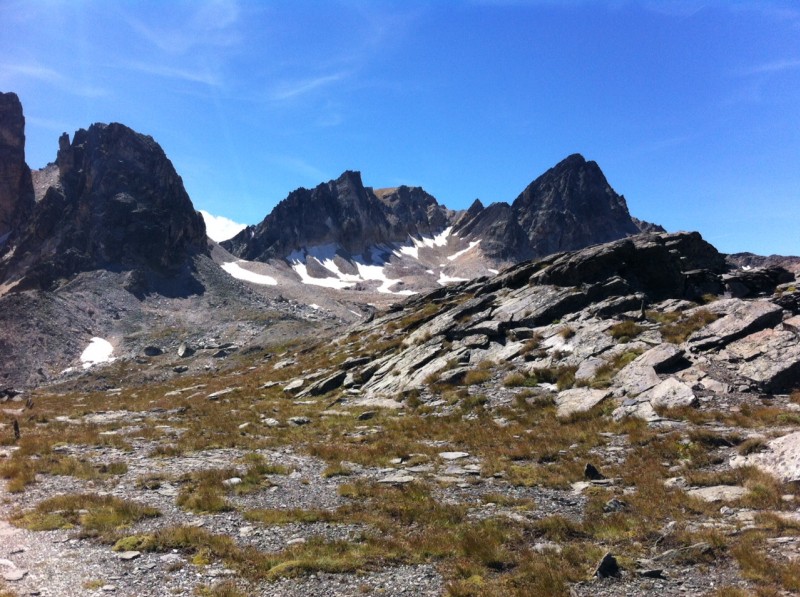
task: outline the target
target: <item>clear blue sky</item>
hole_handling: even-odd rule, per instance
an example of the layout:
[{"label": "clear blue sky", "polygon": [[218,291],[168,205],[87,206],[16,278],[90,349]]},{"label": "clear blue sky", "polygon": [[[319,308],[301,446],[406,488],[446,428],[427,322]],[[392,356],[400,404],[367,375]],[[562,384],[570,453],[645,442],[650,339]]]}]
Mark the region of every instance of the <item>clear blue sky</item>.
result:
[{"label": "clear blue sky", "polygon": [[800,2],[786,0],[630,1],[329,1],[45,2],[0,0],[0,90],[18,92],[27,115],[27,162],[36,169],[55,158],[58,135],[98,122],[118,121],[157,139],[173,162],[197,207],[245,223],[258,223],[291,190],[337,177],[345,169],[358,169],[369,186],[421,185],[449,207],[465,209],[476,196],[485,202],[513,200],[531,180],[572,152],[598,162],[613,187],[627,198],[631,214],[675,230],[698,230],[722,251],[800,254]]}]

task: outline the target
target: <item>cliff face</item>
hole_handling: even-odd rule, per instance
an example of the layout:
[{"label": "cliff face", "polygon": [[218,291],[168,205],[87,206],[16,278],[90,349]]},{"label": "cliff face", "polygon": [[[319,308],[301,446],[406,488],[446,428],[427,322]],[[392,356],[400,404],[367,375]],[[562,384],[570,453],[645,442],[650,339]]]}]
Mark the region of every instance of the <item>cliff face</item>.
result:
[{"label": "cliff face", "polygon": [[401,187],[376,191],[363,185],[360,173],[347,170],[337,179],[319,185],[312,190],[301,188],[290,193],[260,224],[246,228],[235,237],[221,244],[236,256],[251,260],[266,260],[272,258],[282,258],[303,247],[333,244],[352,254],[358,254],[375,245],[406,241],[409,236],[433,235],[449,225],[453,213],[437,203],[436,199],[418,187]]},{"label": "cliff face", "polygon": [[205,226],[201,216],[195,211],[179,177],[161,148],[152,138],[138,133],[120,124],[115,123],[108,125],[96,124],[76,132],[71,143],[66,133],[60,138],[57,161],[58,185],[50,186],[32,211],[27,223],[19,231],[14,246],[9,248],[0,266],[0,281],[26,288],[50,289],[58,280],[79,272],[97,269],[141,269],[167,275],[181,270],[192,253],[207,252]]},{"label": "cliff face", "polygon": [[482,240],[482,249],[491,256],[506,260],[519,261],[623,238],[641,232],[640,228],[630,215],[624,198],[613,190],[597,164],[586,160],[579,153],[568,157],[533,181],[510,205],[497,204],[485,209],[476,209],[473,217],[462,219],[456,231]]},{"label": "cliff face", "polygon": [[21,225],[29,215],[34,205],[34,193],[30,170],[25,161],[25,122],[20,100],[15,93],[0,93],[0,246],[2,246],[10,233]]}]

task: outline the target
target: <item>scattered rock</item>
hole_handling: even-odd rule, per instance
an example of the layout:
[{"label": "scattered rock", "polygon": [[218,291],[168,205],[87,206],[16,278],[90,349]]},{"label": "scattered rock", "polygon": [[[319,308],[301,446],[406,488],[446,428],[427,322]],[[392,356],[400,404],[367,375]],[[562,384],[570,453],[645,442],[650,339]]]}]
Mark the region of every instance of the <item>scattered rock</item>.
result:
[{"label": "scattered rock", "polygon": [[299,378],[292,381],[285,386],[284,386],[283,390],[285,393],[294,394],[298,393],[304,385],[306,380],[303,378]]},{"label": "scattered rock", "polygon": [[125,561],[131,561],[137,559],[141,556],[141,552],[137,551],[124,551],[117,555],[118,559]]},{"label": "scattered rock", "polygon": [[450,452],[441,452],[437,455],[444,460],[449,460],[449,461],[461,459],[469,457],[469,453],[465,452],[452,451]]},{"label": "scattered rock", "polygon": [[726,485],[712,486],[690,489],[686,492],[690,496],[707,502],[728,501],[733,501],[741,498],[748,494],[749,490],[743,487]]},{"label": "scattered rock", "polygon": [[744,456],[737,456],[732,459],[731,466],[738,467],[752,465],[776,477],[785,483],[793,483],[800,482],[800,430],[766,442],[762,451]]},{"label": "scattered rock", "polygon": [[288,418],[288,422],[296,426],[301,426],[309,424],[311,422],[310,418],[303,416],[296,416]]},{"label": "scattered rock", "polygon": [[235,387],[237,388],[226,388],[222,390],[217,391],[207,395],[207,399],[213,401],[217,400],[221,397],[231,393],[240,389],[241,388]]},{"label": "scattered rock", "polygon": [[399,474],[395,474],[383,478],[378,481],[378,483],[387,484],[398,484],[400,485],[409,483],[414,481],[415,477],[408,475]]},{"label": "scattered rock", "polygon": [[610,553],[606,553],[601,560],[595,570],[594,575],[599,578],[617,578],[621,576],[621,570],[615,557]]},{"label": "scattered rock", "polygon": [[584,471],[584,477],[591,481],[602,480],[607,478],[592,464],[587,462]]},{"label": "scattered rock", "polygon": [[557,417],[562,419],[567,418],[576,413],[585,412],[590,410],[609,396],[611,392],[603,390],[594,390],[587,388],[574,388],[559,392],[555,399],[557,407]]},{"label": "scattered rock", "polygon": [[672,377],[669,377],[658,385],[640,395],[640,399],[644,399],[649,400],[650,404],[655,408],[676,408],[688,406],[696,406],[699,402],[690,387]]}]

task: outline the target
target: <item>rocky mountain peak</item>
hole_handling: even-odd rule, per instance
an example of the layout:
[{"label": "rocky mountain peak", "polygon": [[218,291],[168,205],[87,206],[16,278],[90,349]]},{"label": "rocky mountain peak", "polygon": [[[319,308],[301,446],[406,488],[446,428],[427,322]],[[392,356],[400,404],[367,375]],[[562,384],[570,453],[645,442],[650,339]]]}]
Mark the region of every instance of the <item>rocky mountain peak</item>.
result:
[{"label": "rocky mountain peak", "polygon": [[342,175],[313,189],[299,188],[291,193],[257,226],[249,227],[232,239],[221,243],[228,251],[244,259],[255,260],[284,259],[298,250],[330,244],[352,255],[364,253],[376,245],[404,241],[410,236],[428,235],[439,231],[449,223],[451,213],[421,188],[404,186],[375,190],[364,186],[359,171],[345,171]]},{"label": "rocky mountain peak", "polygon": [[34,206],[34,194],[30,170],[25,161],[25,122],[21,102],[15,93],[0,93],[0,246],[10,232],[20,226]]},{"label": "rocky mountain peak", "polygon": [[71,143],[66,133],[60,137],[57,161],[59,184],[49,188],[36,206],[26,227],[20,230],[18,242],[0,265],[0,280],[18,283],[19,288],[48,288],[58,280],[78,272],[96,269],[142,269],[168,275],[182,270],[191,254],[207,251],[204,221],[199,213],[195,211],[181,180],[161,148],[151,137],[140,134],[121,124],[96,124],[76,132]]},{"label": "rocky mountain peak", "polygon": [[579,154],[573,154],[534,180],[515,200],[512,205],[521,226],[528,236],[531,250],[535,257],[617,239],[639,232],[630,215],[624,198],[612,189],[598,165],[592,161],[587,161]]}]

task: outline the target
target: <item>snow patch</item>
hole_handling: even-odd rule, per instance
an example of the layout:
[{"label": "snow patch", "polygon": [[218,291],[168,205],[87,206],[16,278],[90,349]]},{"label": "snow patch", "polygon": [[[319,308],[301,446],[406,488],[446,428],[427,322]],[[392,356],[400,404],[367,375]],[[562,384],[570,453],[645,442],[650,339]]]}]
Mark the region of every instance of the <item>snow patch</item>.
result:
[{"label": "snow patch", "polygon": [[[338,249],[337,245],[329,244],[294,251],[286,258],[292,268],[300,277],[304,284],[320,286],[337,289],[350,289],[358,282],[375,281],[382,282],[377,292],[399,295],[410,295],[416,293],[409,290],[394,291],[390,288],[401,281],[387,277],[384,266],[385,262],[377,264],[370,263],[361,255],[354,255],[352,260],[359,274],[349,274],[342,271],[334,260]],[[314,259],[334,276],[320,278],[309,275],[307,265],[309,257]],[[388,247],[376,247],[377,251],[391,252]]]},{"label": "snow patch", "polygon": [[452,255],[447,257],[448,260],[453,261],[459,257],[463,255],[478,245],[482,241],[478,240],[476,241],[471,241],[466,249],[461,250],[457,252]]},{"label": "snow patch", "polygon": [[439,279],[436,281],[443,286],[451,283],[468,281],[468,279],[448,276],[444,272],[440,272]]},{"label": "snow patch", "polygon": [[80,359],[85,370],[97,364],[107,362],[111,362],[115,360],[111,355],[113,354],[113,346],[105,339],[97,337],[93,337],[87,347],[81,354]]},{"label": "snow patch", "polygon": [[242,280],[262,285],[276,285],[278,284],[276,279],[270,276],[255,273],[245,269],[240,266],[239,263],[248,263],[245,261],[240,261],[238,262],[230,262],[222,264],[222,269],[229,273],[233,277]]},{"label": "snow patch", "polygon": [[395,255],[400,256],[404,254],[419,260],[419,248],[424,247],[432,248],[437,247],[443,247],[447,245],[448,239],[452,234],[452,227],[448,227],[440,233],[432,238],[428,237],[422,237],[418,239],[413,237],[409,237],[412,244],[400,247],[394,251]]},{"label": "snow patch", "polygon": [[493,274],[495,275],[499,274],[499,270],[489,268],[488,271]]}]

